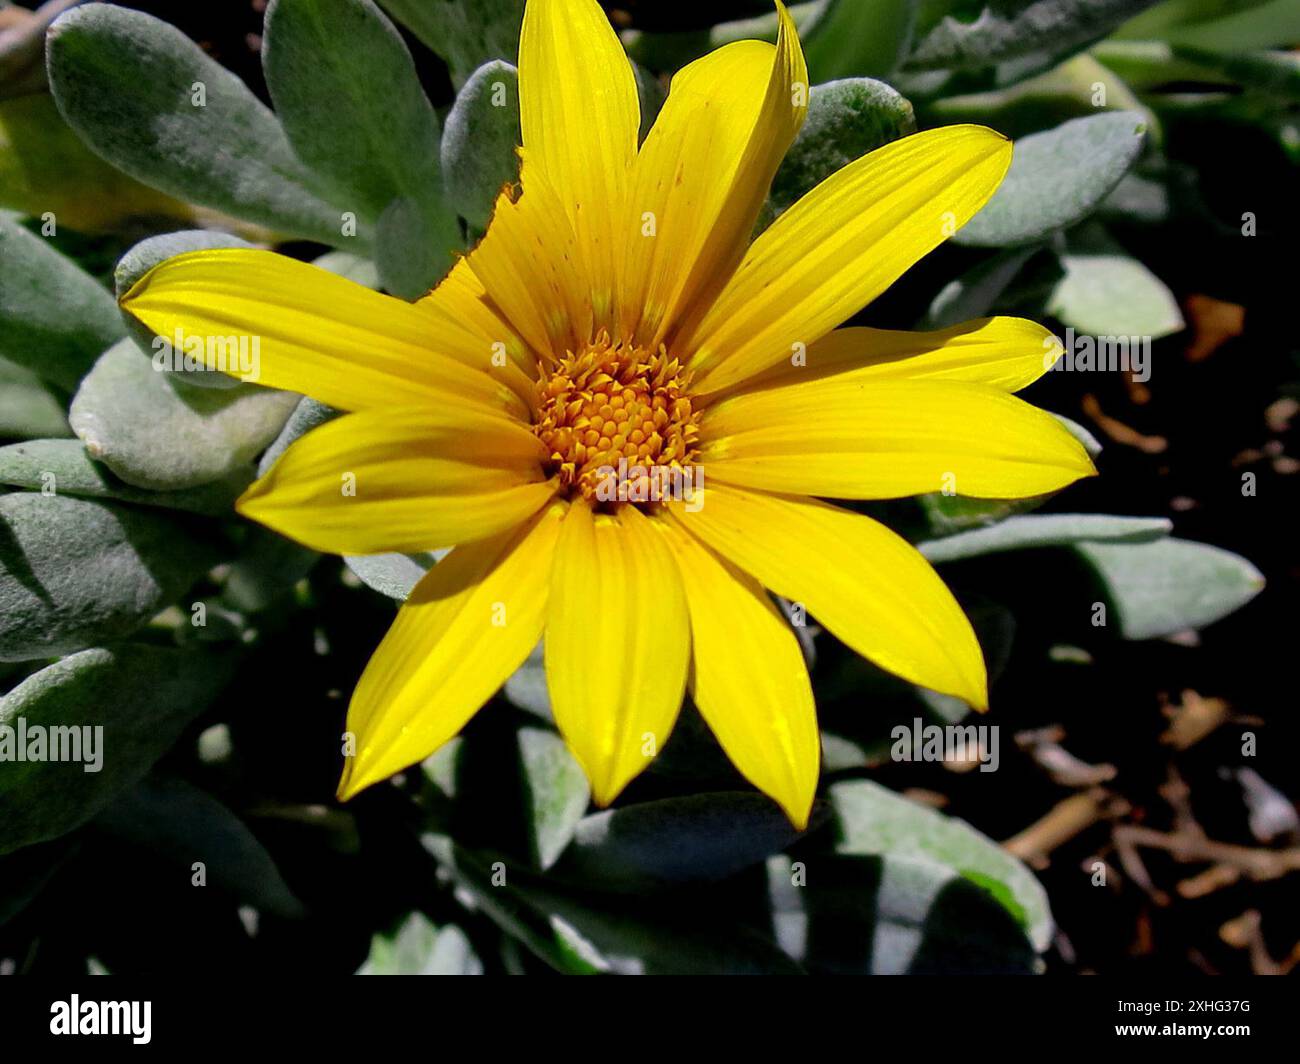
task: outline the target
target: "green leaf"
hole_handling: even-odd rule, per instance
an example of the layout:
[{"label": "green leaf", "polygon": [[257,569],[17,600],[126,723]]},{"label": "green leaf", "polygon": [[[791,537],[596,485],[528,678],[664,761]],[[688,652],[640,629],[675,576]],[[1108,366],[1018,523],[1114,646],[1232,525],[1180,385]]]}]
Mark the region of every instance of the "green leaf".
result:
[{"label": "green leaf", "polygon": [[181,594],[220,558],[216,550],[185,524],[162,513],[67,496],[19,492],[0,496],[0,661],[16,661],[55,656],[128,634]]},{"label": "green leaf", "polygon": [[838,826],[837,853],[930,860],[953,870],[990,891],[1020,923],[1036,949],[1042,953],[1050,944],[1053,926],[1045,890],[1024,864],[966,823],[909,800],[868,780],[854,780],[833,785],[827,792]]},{"label": "green leaf", "polygon": [[918,326],[923,329],[941,329],[979,317],[989,316],[1003,294],[1033,256],[1043,250],[1035,247],[1006,249],[980,262],[944,287],[931,304],[926,316]]},{"label": "green leaf", "polygon": [[464,934],[458,927],[451,925],[439,929],[421,912],[411,912],[392,933],[373,935],[370,952],[366,962],[357,970],[357,975],[482,975],[482,965]]},{"label": "green leaf", "polygon": [[[228,234],[207,230],[188,230],[150,237],[133,246],[119,261],[114,271],[115,292],[119,301],[154,266],[183,253],[214,248],[248,248],[252,245],[240,238]],[[161,364],[164,372],[177,374],[187,384],[225,389],[238,387],[240,382],[227,374],[201,366],[190,368],[175,366],[165,359]],[[157,351],[156,334],[133,316],[122,311],[128,333],[144,351]],[[170,343],[174,343],[174,337],[162,337]]]},{"label": "green leaf", "polygon": [[1159,338],[1181,330],[1185,324],[1176,300],[1166,285],[1141,262],[1129,256],[1100,230],[1088,229],[1070,237],[1060,258],[1065,274],[1050,297],[1047,311],[1083,335]]},{"label": "green leaf", "polygon": [[377,555],[345,556],[343,560],[347,566],[366,586],[396,600],[404,601],[418,582],[445,551],[414,554],[393,553]]},{"label": "green leaf", "polygon": [[258,477],[265,476],[272,466],[290,445],[312,429],[339,416],[341,412],[325,405],[309,397],[302,397],[297,404],[277,436],[260,458],[257,469]]},{"label": "green leaf", "polygon": [[293,393],[266,390],[251,384],[232,389],[193,388],[154,368],[154,362],[130,339],[124,339],[104,353],[77,392],[70,409],[69,421],[91,456],[101,461],[129,485],[156,490],[180,490],[225,479],[253,460],[277,435],[300,399]]},{"label": "green leaf", "polygon": [[1285,51],[1263,51],[1247,53],[1230,53],[1192,45],[1174,45],[1173,54],[1178,59],[1190,62],[1222,75],[1247,88],[1268,93],[1293,103],[1300,102],[1300,56]]},{"label": "green leaf", "polygon": [[0,438],[31,439],[41,437],[66,437],[72,434],[67,422],[63,402],[51,387],[43,382],[32,372],[6,359],[0,358]]},{"label": "green leaf", "polygon": [[[233,660],[211,651],[197,652],[142,646],[123,646],[112,650],[97,648],[76,653],[31,675],[0,700],[0,725],[13,729],[24,728],[30,744],[34,726],[44,729],[47,745],[58,735],[62,744],[73,734],[92,738],[81,750],[82,760],[8,760],[0,777],[5,816],[0,819],[0,853],[63,835],[91,819],[119,794],[138,781],[218,693],[233,671]],[[55,728],[82,729],[72,733],[58,733]]]},{"label": "green leaf", "polygon": [[440,131],[438,118],[425,95],[410,54],[398,31],[371,0],[273,0],[267,11],[262,61],[276,110],[297,155],[330,186],[331,199],[376,226],[376,256],[381,276],[390,292],[412,300],[430,289],[451,265],[451,253],[461,242],[454,214],[443,201],[439,159]]},{"label": "green leaf", "polygon": [[411,56],[397,31],[371,0],[271,0],[266,12],[262,56],[267,83],[278,117],[298,157],[330,186],[333,200],[374,222],[393,199],[403,195],[419,196],[437,206],[439,125],[437,118],[422,89]]},{"label": "green leaf", "polygon": [[890,854],[876,856],[810,855],[794,863],[785,855],[771,858],[767,867],[774,937],[784,950],[811,974],[1031,974],[1041,967],[1023,930],[990,892],[945,865],[925,858]]},{"label": "green leaf", "polygon": [[504,694],[513,704],[547,721],[553,721],[544,666],[543,647],[540,642],[529,657],[507,680],[504,686]]},{"label": "green leaf", "polygon": [[0,484],[32,490],[47,490],[71,496],[115,499],[136,504],[216,516],[231,513],[234,501],[252,480],[252,470],[243,466],[224,479],[196,488],[173,492],[140,489],[122,482],[103,465],[91,459],[81,441],[73,439],[36,439],[0,447]]},{"label": "green leaf", "polygon": [[586,776],[560,737],[551,730],[533,727],[519,728],[517,737],[530,832],[529,837],[534,862],[543,870],[550,868],[569,845],[589,804],[590,792]]},{"label": "green leaf", "polygon": [[919,0],[830,0],[801,35],[811,82],[819,84],[832,79],[859,75],[884,76],[896,70],[910,48]]},{"label": "green leaf", "polygon": [[554,934],[598,971],[626,975],[801,975],[803,970],[770,940],[731,918],[732,913],[661,904],[639,898],[622,906],[606,901],[571,897],[542,884],[528,884],[518,890],[521,897],[547,918]]},{"label": "green leaf", "polygon": [[639,893],[686,883],[719,881],[756,864],[791,844],[800,836],[776,804],[761,794],[746,792],[715,792],[634,804],[586,816],[578,825],[572,842],[553,872],[590,890]]},{"label": "green leaf", "polygon": [[403,196],[391,201],[380,217],[376,226],[375,261],[384,289],[399,298],[414,301],[432,289],[447,271],[451,263],[450,249],[460,244],[459,226],[450,210],[436,215],[423,209],[415,199]]},{"label": "green leaf", "polygon": [[486,61],[494,59],[516,60],[525,0],[382,0],[382,6],[395,18],[402,23],[428,48],[447,62],[454,85],[458,88]]},{"label": "green leaf", "polygon": [[124,328],[112,297],[97,281],[46,242],[7,217],[0,215],[0,276],[3,280],[3,297],[0,301],[0,355],[58,386],[73,390],[103,349],[123,335]]},{"label": "green leaf", "polygon": [[249,532],[238,559],[230,566],[223,591],[223,599],[228,606],[241,613],[255,613],[270,608],[290,593],[298,582],[307,576],[320,557],[317,553],[287,538],[260,526],[254,526]]},{"label": "green leaf", "polygon": [[128,174],[163,192],[291,235],[332,244],[341,241],[341,213],[314,194],[311,177],[294,154],[279,122],[239,79],[216,63],[176,28],[149,15],[108,4],[94,4],[68,11],[53,24],[46,39],[50,86],[65,120],[95,152]]},{"label": "green leaf", "polygon": [[1005,551],[1071,545],[1082,542],[1142,543],[1163,537],[1172,529],[1172,523],[1165,518],[1145,518],[1087,514],[1014,515],[996,524],[921,543],[917,547],[931,563],[936,564]]},{"label": "green leaf", "polygon": [[1038,51],[1049,51],[1060,59],[1096,40],[1158,0],[988,0],[959,6],[957,14],[949,14],[949,3],[926,5],[936,13],[918,29],[918,39],[905,65],[908,69],[979,68],[1029,56]]},{"label": "green leaf", "polygon": [[493,60],[479,67],[461,89],[447,117],[441,147],[442,172],[448,200],[469,224],[479,230],[486,229],[495,201],[503,186],[517,179],[520,164],[515,150],[521,142],[517,71],[511,64],[501,60]]},{"label": "green leaf", "polygon": [[305,910],[282,877],[273,859],[245,823],[220,801],[182,778],[150,776],[113,802],[96,818],[95,826],[121,841],[152,852],[171,863],[180,881],[190,883],[194,862],[204,865],[205,886],[217,889],[263,912],[290,919],[303,917]]},{"label": "green leaf", "polygon": [[1164,32],[1178,27],[1193,26],[1227,17],[1259,7],[1268,0],[1163,0],[1159,4],[1127,21],[1116,31],[1115,37],[1131,39],[1158,39]]},{"label": "green leaf", "polygon": [[869,78],[852,78],[811,87],[806,120],[775,176],[760,225],[768,224],[819,183],[846,164],[875,149],[915,130],[915,120],[910,103],[889,86]]},{"label": "green leaf", "polygon": [[980,246],[1008,246],[1034,243],[1087,217],[1106,198],[1137,159],[1144,144],[1145,119],[1135,112],[1114,111],[1073,119],[1051,130],[1017,140],[1010,170],[991,200],[953,237],[956,243]]},{"label": "green leaf", "polygon": [[955,82],[960,94],[925,100],[924,112],[926,126],[974,121],[989,126],[1011,137],[1022,137],[1055,127],[1066,120],[1095,115],[1103,111],[1129,110],[1141,113],[1148,125],[1147,136],[1157,146],[1161,141],[1161,130],[1155,115],[1143,104],[1130,85],[1088,53],[1080,53],[1040,74],[1005,87],[982,88],[979,84]]},{"label": "green leaf", "polygon": [[1291,0],[1271,0],[1271,2],[1241,9],[1224,17],[1181,26],[1169,31],[1165,36],[1175,43],[1238,51],[1263,48],[1282,48],[1294,45],[1300,38],[1300,8]]},{"label": "green leaf", "polygon": [[536,907],[515,889],[514,880],[524,875],[488,853],[480,853],[456,844],[449,836],[427,831],[420,838],[421,845],[437,862],[440,874],[448,876],[494,924],[558,971],[570,974],[591,974],[608,969],[609,965],[594,947],[580,938],[572,928]]},{"label": "green leaf", "polygon": [[1214,546],[1173,538],[1148,543],[1126,544],[1096,542],[1079,544],[1075,548],[1097,574],[1118,618],[1120,633],[1124,639],[1146,639],[1169,635],[1191,628],[1202,628],[1230,614],[1254,598],[1264,588],[1264,577],[1250,562],[1236,554]]}]

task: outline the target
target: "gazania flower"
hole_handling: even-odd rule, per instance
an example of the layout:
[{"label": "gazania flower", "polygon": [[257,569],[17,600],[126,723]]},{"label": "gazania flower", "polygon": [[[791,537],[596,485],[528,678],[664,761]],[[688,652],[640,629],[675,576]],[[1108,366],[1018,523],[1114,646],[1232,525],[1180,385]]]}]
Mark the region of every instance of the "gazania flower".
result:
[{"label": "gazania flower", "polygon": [[889,499],[945,489],[973,497],[1017,498],[1050,492],[1094,471],[1083,449],[1053,417],[1011,396],[1042,373],[1052,354],[1047,331],[1027,321],[1000,317],[920,334],[838,326],[971,217],[1001,182],[1012,145],[990,129],[959,125],[909,136],[846,165],[748,242],[771,180],[806,113],[806,69],[793,25],[782,7],[778,43],[731,43],[681,70],[647,139],[638,147],[639,101],[630,64],[595,0],[529,0],[519,47],[522,175],[499,198],[486,236],[432,293],[411,305],[269,251],[210,249],[160,264],[125,296],[123,305],[158,334],[258,334],[261,383],[305,393],[348,413],[301,438],[238,502],[239,511],[319,551],[356,554],[455,548],[418,583],[355,688],[347,724],[358,740],[338,790],[344,799],[425,757],[457,733],[542,639],[554,719],[602,804],[610,803],[667,740],[687,689],[737,769],[804,826],[819,776],[819,735],[811,686],[794,634],[768,592],[796,601],[848,646],[904,679],[986,707],[986,676],[980,648],[960,607],[916,549],[872,519],[820,500]]}]

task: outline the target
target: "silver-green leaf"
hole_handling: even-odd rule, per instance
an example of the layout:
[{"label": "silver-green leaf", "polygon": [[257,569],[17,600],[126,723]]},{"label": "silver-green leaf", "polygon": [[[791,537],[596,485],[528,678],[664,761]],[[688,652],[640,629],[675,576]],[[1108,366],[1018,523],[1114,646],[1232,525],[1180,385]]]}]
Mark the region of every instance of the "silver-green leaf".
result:
[{"label": "silver-green leaf", "polygon": [[130,485],[153,490],[180,490],[222,480],[249,463],[276,437],[300,399],[295,394],[264,389],[252,384],[232,389],[194,388],[155,368],[154,361],[128,337],[105,352],[74,396],[70,412],[70,424],[91,455]]},{"label": "silver-green leaf", "polygon": [[1113,606],[1121,635],[1127,639],[1147,639],[1207,626],[1245,605],[1264,588],[1264,577],[1250,562],[1229,550],[1172,537],[1148,543],[1128,544],[1095,542],[1078,544],[1075,548],[1097,574]]},{"label": "silver-green leaf", "polygon": [[237,77],[219,65],[176,28],[150,15],[107,4],[90,4],[65,13],[51,26],[46,44],[50,86],[63,118],[97,154],[150,187],[289,235],[335,244],[342,240],[340,212],[317,195],[312,177],[295,155],[277,119]]},{"label": "silver-green leaf", "polygon": [[956,243],[980,246],[1014,246],[1034,243],[1089,216],[1118,184],[1138,158],[1144,144],[1145,118],[1136,112],[1112,111],[1070,120],[1053,129],[1022,138],[1016,142],[1011,166],[1001,185],[986,205],[953,237]]},{"label": "silver-green leaf", "polygon": [[57,656],[127,635],[182,593],[220,558],[217,549],[188,526],[162,513],[95,500],[30,492],[17,492],[0,496],[0,661],[15,661]]},{"label": "silver-green leaf", "polygon": [[103,349],[123,335],[124,327],[111,296],[99,283],[43,239],[24,228],[10,216],[0,215],[0,356],[63,388],[73,390]]},{"label": "silver-green leaf", "polygon": [[13,743],[21,726],[31,743],[35,728],[42,729],[47,745],[57,733],[60,742],[80,743],[81,760],[6,760],[5,772],[0,773],[0,797],[6,813],[0,820],[0,853],[64,835],[90,820],[117,796],[142,778],[220,691],[232,672],[233,660],[210,650],[201,652],[129,645],[113,649],[93,648],[77,653],[32,674],[0,700],[0,737],[13,728]]}]

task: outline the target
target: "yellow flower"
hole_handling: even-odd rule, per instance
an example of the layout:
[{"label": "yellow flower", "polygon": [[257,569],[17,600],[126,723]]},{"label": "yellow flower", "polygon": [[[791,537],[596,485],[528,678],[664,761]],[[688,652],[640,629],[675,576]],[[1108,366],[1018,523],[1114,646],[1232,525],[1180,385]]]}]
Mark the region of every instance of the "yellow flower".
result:
[{"label": "yellow flower", "polygon": [[1094,472],[1085,451],[1053,417],[1011,396],[1042,373],[1053,342],[1038,324],[1000,317],[928,333],[837,328],[983,206],[1009,167],[1011,143],[988,128],[958,125],[909,136],[844,166],[748,243],[771,180],[805,115],[807,71],[792,22],[782,7],[777,45],[748,40],[723,47],[679,71],[653,128],[638,150],[639,104],[631,66],[596,0],[529,0],[520,39],[521,181],[499,197],[487,235],[430,294],[411,305],[269,251],[209,249],[159,264],[124,297],[123,305],[158,334],[258,334],[261,383],[305,393],[349,413],[305,435],[238,502],[240,512],[316,550],[352,554],[454,548],[415,588],[355,688],[347,724],[359,743],[339,786],[344,799],[418,761],[452,738],[542,639],[554,719],[602,805],[611,802],[667,740],[687,688],[736,768],[804,827],[818,780],[820,743],[810,682],[794,634],[767,591],[797,601],[848,646],[900,677],[986,708],[986,676],[980,648],[958,604],[919,553],[881,523],[814,498],[887,499],[952,488],[965,496],[1011,498],[1047,493]]}]

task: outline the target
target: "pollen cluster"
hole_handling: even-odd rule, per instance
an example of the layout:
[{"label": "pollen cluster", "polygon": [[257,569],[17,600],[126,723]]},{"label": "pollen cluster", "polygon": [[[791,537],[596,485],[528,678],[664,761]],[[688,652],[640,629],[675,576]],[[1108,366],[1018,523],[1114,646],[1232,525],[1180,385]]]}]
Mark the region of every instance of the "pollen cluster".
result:
[{"label": "pollen cluster", "polygon": [[644,469],[688,469],[696,455],[699,415],[688,396],[689,374],[662,347],[654,353],[627,344],[612,342],[604,331],[580,353],[571,353],[542,366],[537,384],[539,404],[534,430],[548,449],[552,470],[568,493],[580,493],[588,499],[597,498],[598,486],[613,471]]}]

